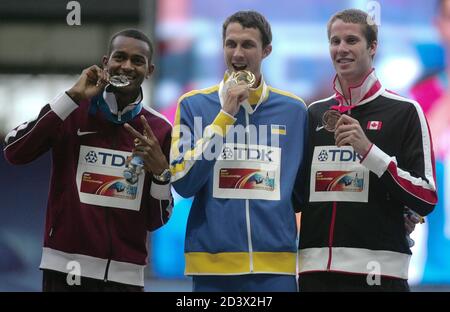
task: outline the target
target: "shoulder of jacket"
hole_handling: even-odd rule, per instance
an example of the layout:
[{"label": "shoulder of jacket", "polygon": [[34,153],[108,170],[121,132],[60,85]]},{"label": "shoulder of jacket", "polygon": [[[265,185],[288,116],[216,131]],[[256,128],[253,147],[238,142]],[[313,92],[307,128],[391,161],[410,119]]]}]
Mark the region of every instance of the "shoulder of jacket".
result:
[{"label": "shoulder of jacket", "polygon": [[334,99],[335,95],[334,94],[329,97],[315,101],[308,105],[308,109],[310,109],[314,107],[319,104],[327,103],[328,102]]},{"label": "shoulder of jacket", "polygon": [[159,119],[163,121],[171,128],[172,128],[172,125],[169,120],[165,116],[154,109],[145,105],[143,105],[143,110],[148,113]]},{"label": "shoulder of jacket", "polygon": [[279,89],[269,86],[269,90],[274,93],[296,100],[295,102],[300,102],[305,108],[306,106],[306,105],[303,99],[290,92]]},{"label": "shoulder of jacket", "polygon": [[218,91],[219,89],[219,85],[214,85],[214,86],[206,88],[205,89],[193,90],[184,94],[179,98],[178,103],[182,102],[184,99],[198,95],[204,95],[213,93]]},{"label": "shoulder of jacket", "polygon": [[402,96],[393,92],[388,90],[384,90],[384,92],[380,95],[383,97],[388,100],[391,100],[400,102],[404,104],[408,104],[411,106],[421,110],[421,106],[416,100]]}]

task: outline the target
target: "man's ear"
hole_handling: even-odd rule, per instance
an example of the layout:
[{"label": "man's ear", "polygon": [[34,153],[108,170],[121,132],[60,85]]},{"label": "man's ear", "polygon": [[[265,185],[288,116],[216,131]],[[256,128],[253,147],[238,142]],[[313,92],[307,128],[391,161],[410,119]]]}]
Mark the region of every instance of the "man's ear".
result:
[{"label": "man's ear", "polygon": [[377,47],[377,42],[376,40],[372,42],[369,46],[369,55],[373,58],[376,53]]},{"label": "man's ear", "polygon": [[148,67],[148,71],[145,77],[147,79],[152,75],[155,68],[155,65],[153,64],[149,64]]},{"label": "man's ear", "polygon": [[102,58],[102,65],[104,69],[108,66],[107,65],[109,58],[107,55],[104,55]]},{"label": "man's ear", "polygon": [[263,58],[265,58],[270,55],[270,54],[272,51],[272,45],[270,44],[266,46],[263,50]]}]

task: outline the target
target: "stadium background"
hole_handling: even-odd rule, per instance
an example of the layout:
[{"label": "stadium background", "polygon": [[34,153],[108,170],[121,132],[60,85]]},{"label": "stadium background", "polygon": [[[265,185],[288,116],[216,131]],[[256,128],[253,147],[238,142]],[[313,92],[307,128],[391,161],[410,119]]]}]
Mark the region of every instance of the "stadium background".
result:
[{"label": "stadium background", "polygon": [[[69,26],[66,21],[68,0],[1,0],[0,6],[0,138],[17,125],[34,117],[45,103],[72,85],[83,68],[100,61],[112,34],[125,27],[136,27],[142,29],[153,39],[156,49],[155,59],[156,71],[151,80],[144,85],[144,102],[162,112],[172,120],[177,100],[180,95],[195,88],[207,87],[220,81],[225,70],[222,53],[222,21],[237,10],[254,9],[264,14],[271,22],[273,34],[273,53],[264,63],[263,72],[270,85],[294,92],[308,103],[332,94],[331,82],[334,72],[329,58],[326,34],[326,22],[333,13],[344,8],[354,7],[378,14],[380,25],[380,43],[375,61],[378,76],[386,87],[406,96],[411,85],[427,72],[444,66],[444,54],[433,21],[436,1],[404,0],[369,1],[363,0],[296,0],[129,0],[125,2],[119,0],[77,1],[81,6],[81,25]],[[41,282],[39,266],[51,160],[48,152],[32,164],[16,167],[9,165],[0,155],[0,291],[39,291]],[[439,205],[424,225],[417,226],[413,236],[416,242],[410,270],[410,280],[414,290],[450,290],[450,236],[450,210],[441,186]],[[176,204],[172,218],[166,226],[150,235],[150,262],[146,275],[146,289],[150,291],[190,291],[190,279],[183,276],[184,263],[183,256],[184,232],[191,201],[175,196]],[[444,163],[438,160],[438,170],[445,171]]]}]

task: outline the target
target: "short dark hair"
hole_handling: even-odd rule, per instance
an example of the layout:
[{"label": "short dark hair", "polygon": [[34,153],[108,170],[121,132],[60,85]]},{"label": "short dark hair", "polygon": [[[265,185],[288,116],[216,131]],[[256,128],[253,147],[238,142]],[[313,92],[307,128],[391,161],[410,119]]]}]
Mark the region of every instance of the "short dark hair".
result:
[{"label": "short dark hair", "polygon": [[369,46],[374,42],[378,40],[378,28],[374,21],[372,21],[371,17],[365,12],[361,10],[355,9],[346,9],[335,14],[331,17],[327,25],[327,29],[328,39],[330,39],[331,26],[335,21],[339,19],[346,23],[359,24],[363,26],[363,34]]},{"label": "short dark hair", "polygon": [[148,45],[149,49],[149,53],[148,57],[150,62],[152,59],[153,54],[154,50],[153,45],[151,41],[142,31],[135,29],[126,29],[116,33],[111,37],[108,48],[108,57],[111,53],[113,48],[113,42],[116,38],[120,36],[132,38],[143,41]]},{"label": "short dark hair", "polygon": [[232,15],[227,18],[223,24],[223,42],[225,39],[227,26],[231,23],[238,23],[245,28],[255,28],[259,30],[261,34],[262,44],[264,48],[270,44],[272,40],[272,34],[270,25],[264,16],[259,13],[255,11],[238,11]]}]

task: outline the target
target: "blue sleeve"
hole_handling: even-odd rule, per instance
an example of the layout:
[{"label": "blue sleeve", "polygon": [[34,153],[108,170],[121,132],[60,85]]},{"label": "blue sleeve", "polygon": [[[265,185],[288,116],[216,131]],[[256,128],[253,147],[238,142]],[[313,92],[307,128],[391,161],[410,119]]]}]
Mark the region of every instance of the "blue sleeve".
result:
[{"label": "blue sleeve", "polygon": [[213,122],[204,129],[194,129],[194,114],[191,112],[188,100],[184,99],[179,102],[176,112],[172,138],[170,161],[172,176],[172,185],[179,194],[184,197],[190,197],[195,195],[203,186],[208,180],[212,172],[216,159],[217,152],[221,150],[226,132],[227,128],[235,122],[235,118],[222,111],[219,112]]}]

